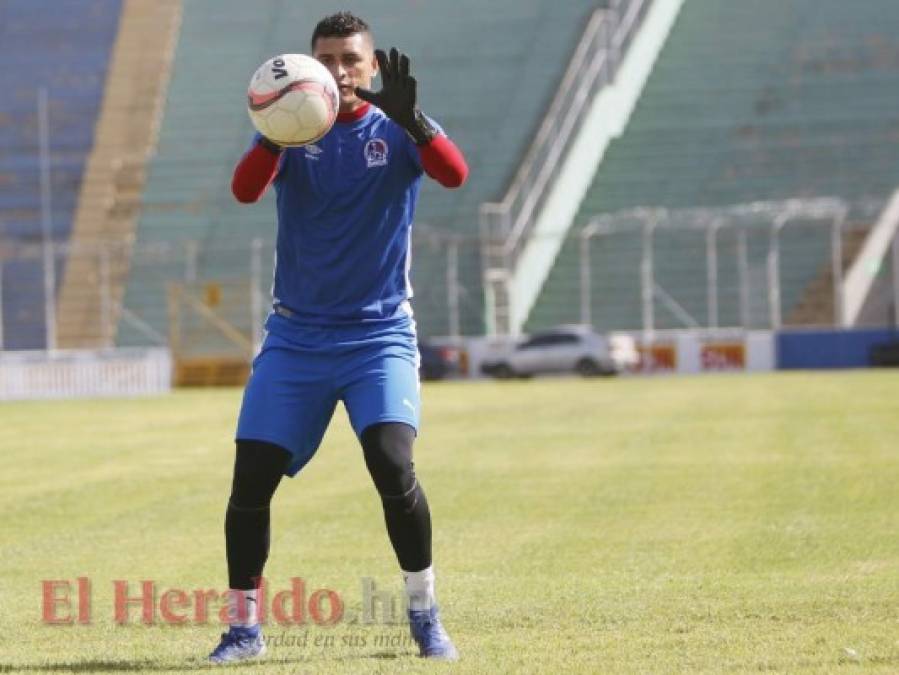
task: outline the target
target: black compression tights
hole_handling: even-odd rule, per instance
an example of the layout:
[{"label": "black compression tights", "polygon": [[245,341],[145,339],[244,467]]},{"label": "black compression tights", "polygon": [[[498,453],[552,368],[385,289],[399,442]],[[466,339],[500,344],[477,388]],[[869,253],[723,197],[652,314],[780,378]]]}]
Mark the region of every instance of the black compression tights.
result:
[{"label": "black compression tights", "polygon": [[268,555],[270,539],[270,502],[279,483],[289,460],[289,453],[279,446],[259,441],[238,440],[231,495],[226,513],[225,524],[226,551],[229,575],[229,587],[233,589],[251,589],[256,587],[254,580],[260,578]]},{"label": "black compression tights", "polygon": [[[427,501],[414,473],[412,450],[415,433],[410,426],[399,423],[385,423],[371,426],[364,431],[361,439],[366,464],[381,498],[389,537],[401,568],[406,571],[419,571],[431,565],[431,521]],[[290,459],[289,453],[279,446],[261,441],[238,440],[232,489],[225,520],[226,549],[229,575],[229,588],[251,590],[262,573],[269,552],[270,534],[270,503]]]},{"label": "black compression tights", "polygon": [[383,423],[366,428],[361,437],[366,465],[381,497],[388,534],[402,570],[410,572],[423,570],[431,565],[431,519],[428,505],[424,492],[415,476],[412,458],[412,450],[415,434],[413,427],[400,423]]}]

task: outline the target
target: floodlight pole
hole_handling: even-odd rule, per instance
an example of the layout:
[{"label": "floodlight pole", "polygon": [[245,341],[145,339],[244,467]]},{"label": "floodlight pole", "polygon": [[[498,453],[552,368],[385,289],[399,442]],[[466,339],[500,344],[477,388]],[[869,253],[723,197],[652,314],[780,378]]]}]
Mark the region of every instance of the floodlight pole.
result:
[{"label": "floodlight pole", "polygon": [[775,330],[781,328],[782,318],[782,313],[780,291],[780,271],[779,267],[780,247],[779,234],[789,218],[789,214],[780,214],[771,225],[769,236],[769,248],[767,258],[769,314],[770,327]]},{"label": "floodlight pole", "polygon": [[653,233],[655,226],[655,215],[644,223],[642,237],[642,257],[640,266],[641,278],[641,288],[642,320],[645,343],[650,343],[653,337],[654,329],[654,271],[653,248]]},{"label": "floodlight pole", "polygon": [[718,290],[717,233],[721,222],[717,220],[709,225],[706,231],[707,282],[707,323],[710,328],[717,328],[719,323]]},{"label": "floodlight pole", "polygon": [[844,322],[843,309],[843,227],[846,216],[845,212],[834,218],[831,230],[831,252],[833,309],[834,313],[833,317],[834,325],[838,327],[842,327]]},{"label": "floodlight pole", "polygon": [[740,318],[741,323],[744,330],[749,330],[751,321],[749,302],[750,295],[749,286],[750,281],[749,272],[747,234],[745,226],[739,226],[737,233],[737,265],[739,277],[739,296]]},{"label": "floodlight pole", "polygon": [[185,263],[184,280],[185,284],[195,283],[197,281],[198,271],[199,243],[195,240],[189,240],[185,246]]},{"label": "floodlight pole", "polygon": [[895,329],[899,330],[899,232],[894,233],[891,249],[892,249],[892,265],[893,297],[893,316]]},{"label": "floodlight pole", "polygon": [[251,321],[250,326],[254,357],[261,350],[262,338],[262,323],[263,315],[262,300],[259,287],[261,282],[262,270],[261,252],[263,245],[262,239],[257,237],[252,240],[251,245],[250,274],[250,299]]},{"label": "floodlight pole", "polygon": [[459,242],[457,238],[451,237],[449,241],[449,245],[447,249],[447,260],[446,279],[447,291],[448,325],[450,337],[458,338],[461,332],[460,319],[458,266],[459,264]]},{"label": "floodlight pole", "polygon": [[0,257],[0,351],[3,351],[4,347],[4,331],[3,294],[3,261]]},{"label": "floodlight pole", "polygon": [[99,250],[99,274],[100,280],[99,289],[100,295],[101,335],[102,347],[107,348],[113,346],[112,308],[111,291],[110,254],[107,243]]},{"label": "floodlight pole", "polygon": [[45,337],[45,347],[47,351],[55,350],[57,345],[56,307],[55,294],[56,278],[52,234],[52,198],[48,104],[48,95],[45,86],[38,89],[38,119],[41,213],[41,229],[42,237]]},{"label": "floodlight pole", "polygon": [[592,237],[596,231],[595,223],[587,226],[581,231],[580,242],[580,267],[579,271],[580,289],[580,322],[584,325],[592,325],[592,290],[590,246]]}]

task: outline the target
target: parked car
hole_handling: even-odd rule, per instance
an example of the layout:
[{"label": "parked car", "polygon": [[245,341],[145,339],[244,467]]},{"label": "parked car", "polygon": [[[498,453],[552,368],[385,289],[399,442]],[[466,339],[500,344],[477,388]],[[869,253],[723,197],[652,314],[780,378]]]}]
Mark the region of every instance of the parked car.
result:
[{"label": "parked car", "polygon": [[421,380],[440,380],[452,375],[458,374],[460,369],[460,350],[454,347],[434,345],[425,340],[419,340],[418,348],[420,356],[419,375]]},{"label": "parked car", "polygon": [[633,339],[626,335],[606,336],[598,334],[590,326],[562,326],[543,332],[536,333],[519,343],[510,352],[484,360],[480,370],[485,374],[500,378],[526,377],[546,373],[576,373],[586,377],[616,374],[636,364],[639,358]]}]

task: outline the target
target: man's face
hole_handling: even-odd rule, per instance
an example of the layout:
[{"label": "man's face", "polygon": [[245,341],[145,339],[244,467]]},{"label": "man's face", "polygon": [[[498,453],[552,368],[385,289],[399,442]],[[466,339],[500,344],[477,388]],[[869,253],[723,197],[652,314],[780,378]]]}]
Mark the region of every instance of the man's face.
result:
[{"label": "man's face", "polygon": [[313,56],[328,68],[336,81],[340,91],[340,112],[352,112],[366,103],[354,94],[354,87],[370,89],[372,80],[378,69],[370,36],[362,33],[356,33],[347,37],[325,37],[317,39],[313,48]]}]

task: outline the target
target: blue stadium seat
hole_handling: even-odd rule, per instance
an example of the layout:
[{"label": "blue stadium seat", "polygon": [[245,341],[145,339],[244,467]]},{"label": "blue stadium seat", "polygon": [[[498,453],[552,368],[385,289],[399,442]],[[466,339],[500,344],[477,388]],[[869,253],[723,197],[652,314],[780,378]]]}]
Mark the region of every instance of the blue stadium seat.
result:
[{"label": "blue stadium seat", "polygon": [[[54,0],[53,4],[27,0],[5,0],[0,3],[0,91],[5,92],[0,101],[0,245],[39,241],[41,236],[40,169],[37,106],[39,87],[47,88],[51,165],[52,207],[52,232],[55,242],[66,242],[70,233],[84,165],[92,146],[94,129],[102,97],[109,56],[117,29],[122,0]],[[5,349],[32,349],[44,347],[43,292],[39,262],[19,261],[2,264],[2,306]]]}]

